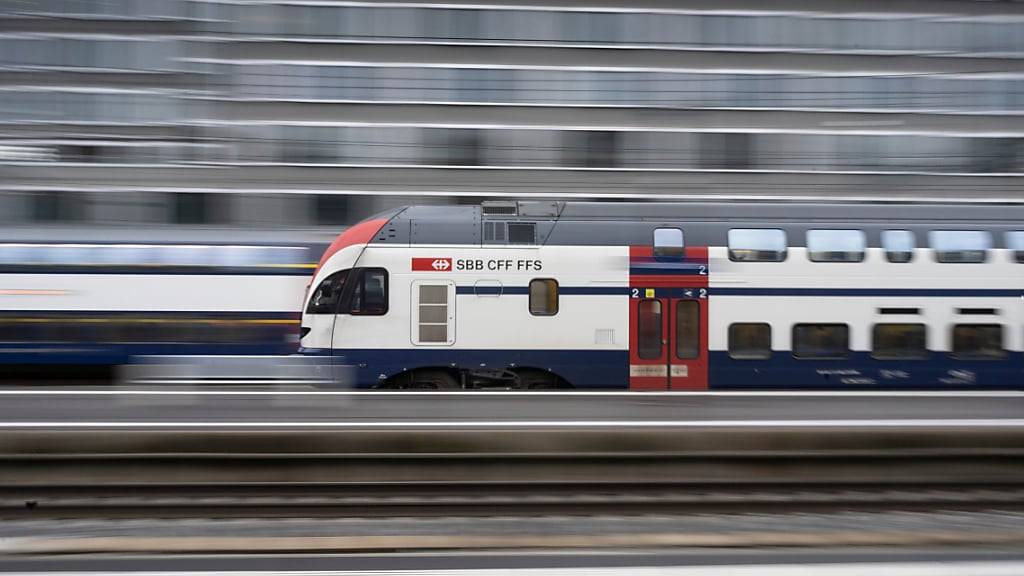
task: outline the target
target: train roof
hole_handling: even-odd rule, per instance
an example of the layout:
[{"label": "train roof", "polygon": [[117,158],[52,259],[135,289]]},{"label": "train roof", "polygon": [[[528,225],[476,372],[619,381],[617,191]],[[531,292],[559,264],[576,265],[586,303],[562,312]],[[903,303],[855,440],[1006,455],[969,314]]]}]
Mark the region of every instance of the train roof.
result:
[{"label": "train roof", "polygon": [[941,202],[886,202],[858,203],[821,201],[811,202],[761,201],[729,202],[613,202],[501,201],[459,206],[412,206],[385,214],[389,221],[374,239],[374,243],[429,244],[542,244],[583,245],[650,244],[651,229],[660,225],[684,228],[689,244],[723,244],[728,230],[735,227],[780,228],[789,232],[792,246],[803,245],[802,232],[812,228],[858,228],[866,232],[874,244],[881,230],[898,228],[921,232],[936,229],[976,229],[998,231],[1024,228],[1024,200],[1019,203]]}]

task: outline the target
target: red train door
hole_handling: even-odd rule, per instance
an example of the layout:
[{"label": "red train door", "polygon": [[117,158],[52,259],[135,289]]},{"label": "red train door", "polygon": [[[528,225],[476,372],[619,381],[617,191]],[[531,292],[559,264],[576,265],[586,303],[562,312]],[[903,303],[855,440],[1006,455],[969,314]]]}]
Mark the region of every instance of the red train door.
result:
[{"label": "red train door", "polygon": [[630,306],[630,388],[636,390],[703,390],[708,388],[708,356],[707,341],[708,319],[707,280],[707,248],[687,248],[685,258],[675,261],[652,258],[650,247],[635,247],[631,251]]}]

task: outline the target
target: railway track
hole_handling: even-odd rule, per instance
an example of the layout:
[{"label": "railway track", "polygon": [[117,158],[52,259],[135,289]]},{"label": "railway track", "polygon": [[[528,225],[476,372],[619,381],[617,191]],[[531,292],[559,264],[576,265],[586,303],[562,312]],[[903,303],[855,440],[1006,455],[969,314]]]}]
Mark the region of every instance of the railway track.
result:
[{"label": "railway track", "polygon": [[284,484],[197,484],[7,487],[0,490],[0,519],[123,518],[352,518],[479,516],[539,516],[668,515],[793,512],[1003,510],[1024,511],[1024,483],[955,484],[947,483],[782,483],[760,482],[720,484],[673,482],[624,483],[580,482],[476,482],[468,483],[404,482],[400,483]]}]

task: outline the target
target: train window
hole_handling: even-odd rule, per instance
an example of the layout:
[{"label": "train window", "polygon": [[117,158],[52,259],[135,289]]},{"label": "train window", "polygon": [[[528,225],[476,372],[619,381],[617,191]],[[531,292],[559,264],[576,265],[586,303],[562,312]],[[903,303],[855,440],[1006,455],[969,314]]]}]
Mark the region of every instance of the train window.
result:
[{"label": "train window", "polygon": [[924,324],[912,323],[890,323],[888,324],[876,324],[873,328],[873,336],[872,357],[878,359],[923,359],[928,357],[928,351],[926,345],[926,328]]},{"label": "train window", "polygon": [[532,315],[539,316],[552,316],[558,313],[559,305],[559,294],[557,281],[553,279],[532,279],[529,284],[529,310]]},{"label": "train window", "polygon": [[198,245],[166,245],[155,247],[154,263],[170,266],[200,266],[209,264],[210,247]]},{"label": "train window", "polygon": [[771,326],[766,323],[734,323],[729,326],[728,339],[728,349],[730,357],[736,359],[765,359],[770,358],[772,352],[771,345]]},{"label": "train window", "polygon": [[345,284],[349,271],[344,269],[329,276],[321,282],[314,292],[307,306],[306,313],[313,314],[334,314],[337,310],[337,304]]},{"label": "train window", "polygon": [[0,264],[18,265],[27,264],[33,264],[34,260],[32,257],[32,246],[25,244],[0,244]]},{"label": "train window", "polygon": [[263,248],[256,246],[214,246],[211,250],[211,264],[215,266],[230,267],[241,267],[257,265],[261,263]]},{"label": "train window", "polygon": [[675,325],[676,357],[680,359],[693,359],[699,357],[700,349],[700,328],[699,305],[696,300],[679,300],[676,304],[676,309],[675,313],[676,319]]},{"label": "train window", "polygon": [[653,254],[656,257],[673,258],[683,258],[685,253],[683,230],[676,228],[655,228],[653,235]]},{"label": "train window", "polygon": [[351,315],[385,315],[388,310],[388,276],[386,270],[382,268],[368,268],[358,270],[358,276],[353,288],[348,310]]},{"label": "train window", "polygon": [[96,256],[100,264],[131,266],[151,264],[155,261],[155,246],[140,245],[132,244],[106,245],[96,252]]},{"label": "train window", "polygon": [[793,355],[798,358],[823,359],[831,358],[835,359],[846,358],[849,353],[849,327],[844,324],[798,324],[793,327],[793,338],[792,349]]},{"label": "train window", "polygon": [[729,258],[733,261],[746,262],[780,262],[785,260],[787,256],[787,240],[786,233],[779,229],[730,229],[728,233]]},{"label": "train window", "polygon": [[1005,358],[1007,353],[1003,346],[1003,326],[998,324],[958,324],[953,327],[953,356],[960,359],[981,360],[996,360]]},{"label": "train window", "polygon": [[663,337],[662,306],[661,301],[654,299],[643,299],[638,302],[638,321],[637,330],[638,344],[637,348],[639,359],[657,359],[662,357]]},{"label": "train window", "polygon": [[992,236],[986,231],[970,231],[960,230],[958,231],[933,231],[929,233],[929,243],[935,254],[936,261],[942,263],[982,263],[986,261],[987,251],[992,248]]},{"label": "train window", "polygon": [[536,243],[536,223],[508,223],[508,244],[532,244]]},{"label": "train window", "polygon": [[866,247],[866,237],[863,231],[857,230],[808,230],[806,237],[809,260],[816,262],[860,262],[864,260]]},{"label": "train window", "polygon": [[881,243],[888,261],[894,263],[909,263],[913,258],[916,242],[913,232],[906,230],[886,230],[881,232]]},{"label": "train window", "polygon": [[1013,257],[1017,263],[1024,263],[1024,231],[1011,231],[1006,233],[1005,239],[1007,248],[1009,248],[1013,253]]}]

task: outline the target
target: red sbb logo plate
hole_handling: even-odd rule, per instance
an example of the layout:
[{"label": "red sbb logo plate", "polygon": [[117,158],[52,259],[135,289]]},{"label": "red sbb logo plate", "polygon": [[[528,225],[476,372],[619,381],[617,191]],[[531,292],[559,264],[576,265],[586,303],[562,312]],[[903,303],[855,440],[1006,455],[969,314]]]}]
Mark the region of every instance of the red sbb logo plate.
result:
[{"label": "red sbb logo plate", "polygon": [[414,257],[412,260],[412,271],[429,271],[444,272],[452,270],[453,266],[452,258],[424,258]]}]

